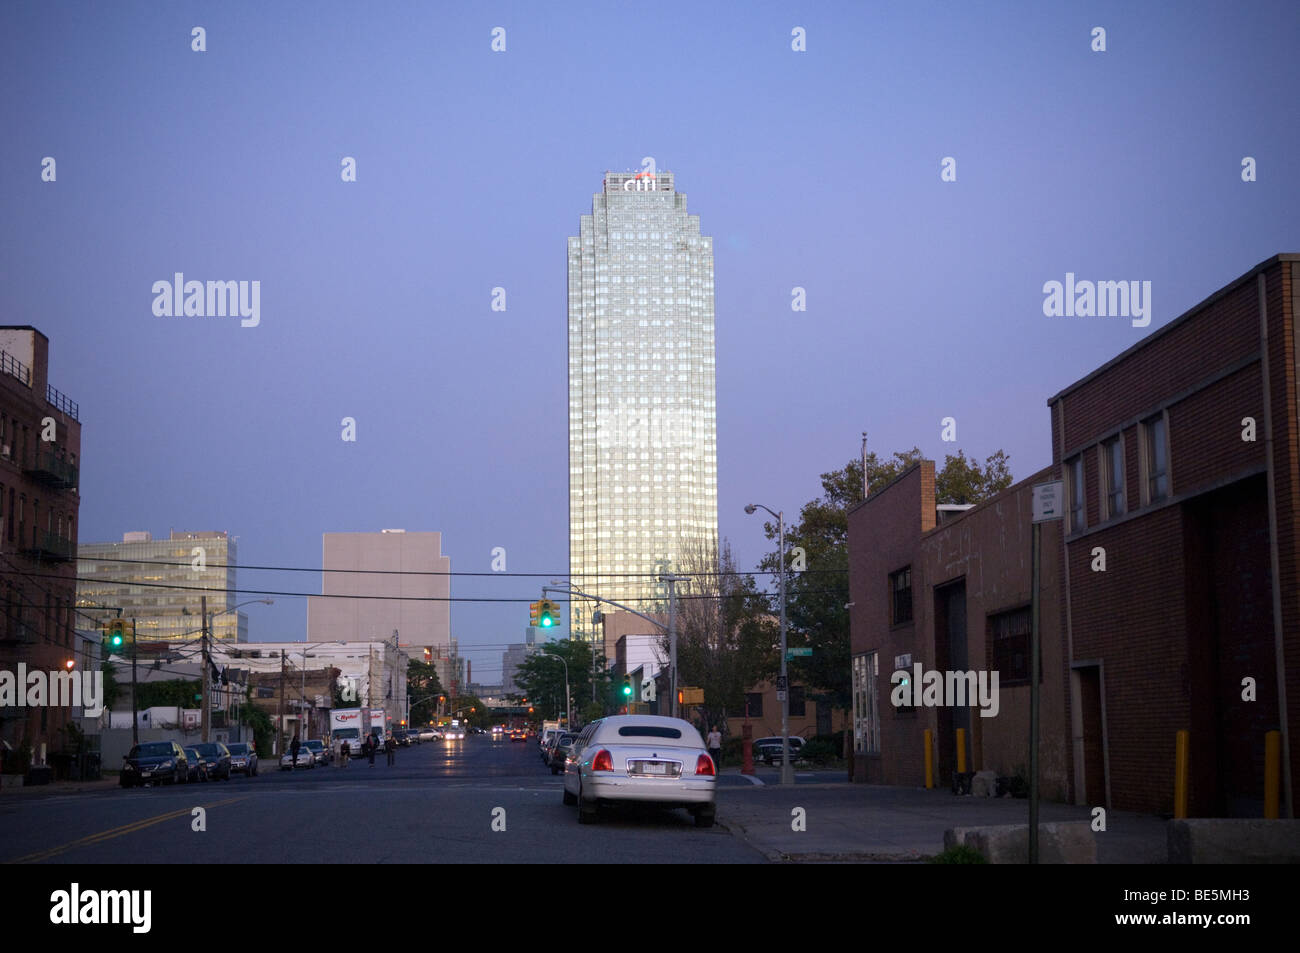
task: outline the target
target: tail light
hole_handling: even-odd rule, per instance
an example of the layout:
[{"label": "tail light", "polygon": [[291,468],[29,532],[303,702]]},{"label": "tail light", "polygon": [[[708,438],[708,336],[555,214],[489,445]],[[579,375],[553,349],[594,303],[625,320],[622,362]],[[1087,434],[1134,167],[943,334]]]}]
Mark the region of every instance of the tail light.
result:
[{"label": "tail light", "polygon": [[592,763],[592,771],[613,771],[612,755],[608,750],[602,749],[594,756]]},{"label": "tail light", "polygon": [[695,772],[696,776],[716,776],[715,767],[712,758],[707,754],[702,754],[698,757]]}]

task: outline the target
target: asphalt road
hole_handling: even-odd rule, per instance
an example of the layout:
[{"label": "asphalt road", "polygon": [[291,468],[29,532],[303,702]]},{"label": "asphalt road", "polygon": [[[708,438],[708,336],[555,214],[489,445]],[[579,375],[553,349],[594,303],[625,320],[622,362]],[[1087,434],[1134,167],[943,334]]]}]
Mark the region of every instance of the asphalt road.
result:
[{"label": "asphalt road", "polygon": [[[381,754],[373,766],[354,758],[346,768],[326,766],[289,772],[264,763],[257,778],[160,787],[121,789],[0,801],[0,861],[50,863],[329,863],[333,862],[638,863],[762,863],[764,856],[721,826],[698,830],[685,810],[669,811],[623,808],[603,813],[597,825],[578,825],[576,808],[562,805],[562,783],[541,762],[535,742],[499,742],[475,736],[460,742],[431,742],[398,750],[396,766],[389,767]],[[726,790],[750,783],[735,775],[721,779],[718,816],[725,823]],[[206,830],[193,830],[199,807]]]}]

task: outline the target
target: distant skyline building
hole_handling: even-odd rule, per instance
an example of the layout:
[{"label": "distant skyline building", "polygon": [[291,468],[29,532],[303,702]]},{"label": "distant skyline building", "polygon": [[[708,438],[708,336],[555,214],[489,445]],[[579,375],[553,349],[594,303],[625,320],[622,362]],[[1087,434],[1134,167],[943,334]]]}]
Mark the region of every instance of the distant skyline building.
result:
[{"label": "distant skyline building", "polygon": [[502,677],[501,694],[520,694],[519,689],[515,680],[516,671],[528,658],[539,650],[537,635],[539,630],[535,627],[530,626],[525,629],[526,642],[508,645],[506,649],[502,654]]},{"label": "distant skyline building", "polygon": [[136,638],[141,642],[183,643],[200,640],[202,631],[202,599],[206,595],[212,638],[225,642],[247,642],[248,622],[245,612],[231,611],[236,604],[237,542],[225,532],[171,532],[168,538],[155,540],[148,531],[125,532],[122,542],[91,542],[78,544],[77,604],[83,621],[87,616],[105,621],[116,616],[119,607],[123,618],[135,620]]},{"label": "distant skyline building", "polygon": [[322,596],[309,596],[307,642],[394,640],[418,660],[422,647],[431,647],[433,656],[452,656],[449,615],[450,558],[441,554],[441,533],[386,530],[370,533],[323,533],[323,565]]},{"label": "distant skyline building", "polygon": [[[656,172],[650,162],[646,172],[606,172],[601,193],[594,194],[591,215],[581,215],[579,236],[568,238],[569,446],[570,480],[570,580],[578,588],[649,611],[665,591],[652,576],[686,559],[711,564],[717,551],[715,330],[713,240],[700,234],[699,216],[687,214],[687,197],[675,190],[673,172]],[[576,599],[569,614],[572,638],[599,639],[599,628],[591,624],[591,603]]]}]

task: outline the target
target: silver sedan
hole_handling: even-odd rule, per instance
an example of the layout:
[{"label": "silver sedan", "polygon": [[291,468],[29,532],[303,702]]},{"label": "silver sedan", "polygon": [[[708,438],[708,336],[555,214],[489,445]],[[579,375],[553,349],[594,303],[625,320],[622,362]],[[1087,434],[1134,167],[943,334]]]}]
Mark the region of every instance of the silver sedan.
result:
[{"label": "silver sedan", "polygon": [[605,718],[589,724],[577,738],[565,763],[564,803],[578,806],[580,823],[593,823],[602,803],[638,802],[672,808],[685,807],[694,816],[697,827],[712,827],[715,817],[716,767],[695,727],[683,720],[661,716],[622,715]]}]

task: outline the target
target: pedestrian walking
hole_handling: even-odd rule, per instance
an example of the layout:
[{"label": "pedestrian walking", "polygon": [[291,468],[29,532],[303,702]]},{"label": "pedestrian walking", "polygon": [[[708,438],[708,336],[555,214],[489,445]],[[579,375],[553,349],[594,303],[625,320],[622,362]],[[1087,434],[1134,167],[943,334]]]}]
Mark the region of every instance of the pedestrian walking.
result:
[{"label": "pedestrian walking", "polygon": [[396,741],[390,730],[387,734],[385,741],[385,749],[387,756],[387,762],[389,766],[393,766],[395,762]]},{"label": "pedestrian walking", "polygon": [[721,759],[721,751],[722,737],[715,724],[709,733],[707,737],[706,745],[715,765],[715,770],[720,771]]},{"label": "pedestrian walking", "polygon": [[300,748],[300,741],[298,732],[296,730],[290,746],[292,757],[292,769],[296,771],[298,755]]},{"label": "pedestrian walking", "polygon": [[346,767],[350,756],[350,745],[347,739],[342,739],[340,742],[339,761],[340,767]]},{"label": "pedestrian walking", "polygon": [[367,737],[367,756],[369,765],[374,767],[377,744],[377,738],[372,734]]}]

